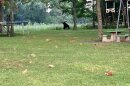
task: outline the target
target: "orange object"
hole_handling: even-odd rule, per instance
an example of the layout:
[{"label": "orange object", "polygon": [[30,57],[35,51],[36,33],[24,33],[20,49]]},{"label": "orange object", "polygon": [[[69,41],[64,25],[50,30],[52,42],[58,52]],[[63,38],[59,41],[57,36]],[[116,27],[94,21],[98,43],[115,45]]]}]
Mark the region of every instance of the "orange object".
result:
[{"label": "orange object", "polygon": [[111,71],[109,71],[105,73],[105,75],[110,76],[114,75],[113,74],[113,72]]}]

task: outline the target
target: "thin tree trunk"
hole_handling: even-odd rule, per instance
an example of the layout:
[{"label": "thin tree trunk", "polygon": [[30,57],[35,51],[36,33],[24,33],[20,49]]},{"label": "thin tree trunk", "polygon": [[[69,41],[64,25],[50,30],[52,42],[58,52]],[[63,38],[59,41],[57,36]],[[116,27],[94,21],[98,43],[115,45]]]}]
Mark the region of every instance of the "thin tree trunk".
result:
[{"label": "thin tree trunk", "polygon": [[93,1],[93,7],[92,5],[93,13],[93,23],[92,24],[94,29],[95,27],[95,20],[94,9],[94,0]]},{"label": "thin tree trunk", "polygon": [[[3,22],[3,6],[4,5],[0,4],[0,22]],[[0,23],[0,32],[2,32],[2,25]]]},{"label": "thin tree trunk", "polygon": [[73,24],[74,22],[73,30],[76,30],[77,28],[77,21],[76,8],[76,0],[72,0],[73,8],[72,6],[73,14]]},{"label": "thin tree trunk", "polygon": [[11,19],[10,24],[11,22],[11,26],[10,30],[11,30],[10,34],[13,35],[14,33],[13,20],[13,6],[11,5],[15,2],[12,0],[10,0],[10,15]]},{"label": "thin tree trunk", "polygon": [[96,0],[97,4],[96,5],[97,9],[97,13],[98,23],[98,35],[100,42],[102,39],[102,34],[103,36],[102,27],[103,29],[102,24],[102,17],[101,13],[100,0]]}]

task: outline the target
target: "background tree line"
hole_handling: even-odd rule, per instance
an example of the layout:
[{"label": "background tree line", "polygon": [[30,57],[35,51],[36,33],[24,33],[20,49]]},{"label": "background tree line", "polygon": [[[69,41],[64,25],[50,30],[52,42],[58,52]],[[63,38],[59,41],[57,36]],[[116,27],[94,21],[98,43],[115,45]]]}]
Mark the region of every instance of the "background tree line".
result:
[{"label": "background tree line", "polygon": [[[108,24],[107,20],[109,19],[106,17],[105,8],[105,1],[103,0],[96,0],[96,3],[97,4],[92,4],[89,8],[85,6],[89,3],[88,2],[87,0],[0,0],[0,21],[6,20],[6,14],[12,14],[11,16],[14,22],[15,21],[26,20],[31,22],[32,24],[36,22],[37,23],[43,23],[47,24],[54,23],[60,23],[64,21],[66,21],[70,23],[73,23],[74,26],[73,27],[74,30],[77,29],[77,23],[86,23],[87,20],[92,19],[93,22],[91,22],[94,28],[95,26],[95,22],[98,22],[99,34],[101,35],[99,36],[101,39],[102,35],[102,27],[103,25],[107,26]],[[114,22],[117,20],[115,15],[118,15],[118,13],[117,11],[114,15],[114,18],[116,18],[111,21],[114,23],[111,24],[115,25]],[[118,12],[119,2],[118,0],[114,0],[116,4],[116,8]],[[103,20],[103,24],[102,22]]]},{"label": "background tree line", "polygon": [[[15,6],[13,8],[14,17],[14,21],[19,21],[23,16],[23,19],[30,21],[32,23],[46,23],[44,24],[53,23],[59,23],[65,21],[67,21],[71,23],[74,22],[85,23],[87,21],[87,17],[89,19],[91,19],[92,15],[91,17],[92,11],[87,8],[85,8],[85,4],[86,2],[84,0],[80,1],[76,0],[74,1],[76,2],[72,2],[75,0],[66,0],[67,1],[63,0],[51,0],[53,1],[45,0],[23,0],[25,1],[21,0],[14,0]],[[10,13],[9,12],[9,6],[8,4],[4,4],[4,15],[5,13],[4,17],[6,20],[6,14]],[[4,3],[8,3],[9,0],[8,0]],[[52,10],[49,12],[47,11]],[[74,15],[76,16],[73,16]]]}]

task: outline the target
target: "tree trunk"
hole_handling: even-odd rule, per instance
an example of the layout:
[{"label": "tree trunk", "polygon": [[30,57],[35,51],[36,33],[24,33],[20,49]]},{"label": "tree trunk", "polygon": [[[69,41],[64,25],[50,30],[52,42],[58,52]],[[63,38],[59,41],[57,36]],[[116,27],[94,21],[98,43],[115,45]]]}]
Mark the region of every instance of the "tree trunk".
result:
[{"label": "tree trunk", "polygon": [[[3,6],[1,2],[0,7],[0,22],[3,22]],[[0,23],[0,32],[2,32],[2,25]]]},{"label": "tree trunk", "polygon": [[13,20],[13,8],[12,4],[14,3],[14,0],[10,0],[10,12],[11,22],[10,20],[11,26],[10,31],[10,35],[13,35],[14,33]]},{"label": "tree trunk", "polygon": [[100,42],[102,39],[102,34],[103,36],[102,27],[103,29],[102,24],[102,17],[101,13],[100,0],[96,0],[97,4],[96,5],[97,9],[97,13],[98,23],[98,35]]},{"label": "tree trunk", "polygon": [[72,8],[73,14],[73,24],[74,22],[73,30],[76,30],[77,28],[77,20],[76,7],[76,0],[72,0],[72,4],[73,4]]},{"label": "tree trunk", "polygon": [[93,6],[92,7],[93,11],[92,15],[93,13],[93,23],[92,24],[94,29],[95,27],[95,20],[94,9],[94,0],[93,2]]}]

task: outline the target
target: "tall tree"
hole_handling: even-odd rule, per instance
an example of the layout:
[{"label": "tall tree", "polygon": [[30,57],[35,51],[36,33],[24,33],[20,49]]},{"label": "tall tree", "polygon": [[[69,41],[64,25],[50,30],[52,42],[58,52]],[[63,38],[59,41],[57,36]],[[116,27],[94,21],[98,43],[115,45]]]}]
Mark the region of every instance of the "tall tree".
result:
[{"label": "tall tree", "polygon": [[62,9],[63,13],[70,13],[73,17],[73,24],[74,22],[73,30],[76,30],[77,28],[77,9],[78,11],[77,6],[78,0],[60,0],[60,4],[61,2],[60,7]]},{"label": "tall tree", "polygon": [[95,27],[95,11],[94,13],[95,9],[94,11],[95,4],[94,6],[94,0],[92,2],[92,14],[93,20],[92,25],[94,29]]},{"label": "tall tree", "polygon": [[101,10],[100,1],[102,0],[96,0],[97,3],[96,4],[97,15],[98,21],[98,34],[99,40],[102,40],[103,31],[102,30],[103,26],[102,28],[102,19]]},{"label": "tall tree", "polygon": [[72,6],[73,18],[73,24],[74,22],[73,30],[76,30],[77,28],[77,16],[76,7],[77,9],[76,4],[76,0],[72,0],[72,5],[74,6]]},{"label": "tall tree", "polygon": [[[4,0],[0,0],[0,22],[4,21],[3,20],[3,6]],[[2,32],[2,25],[0,23],[0,32]]]}]

